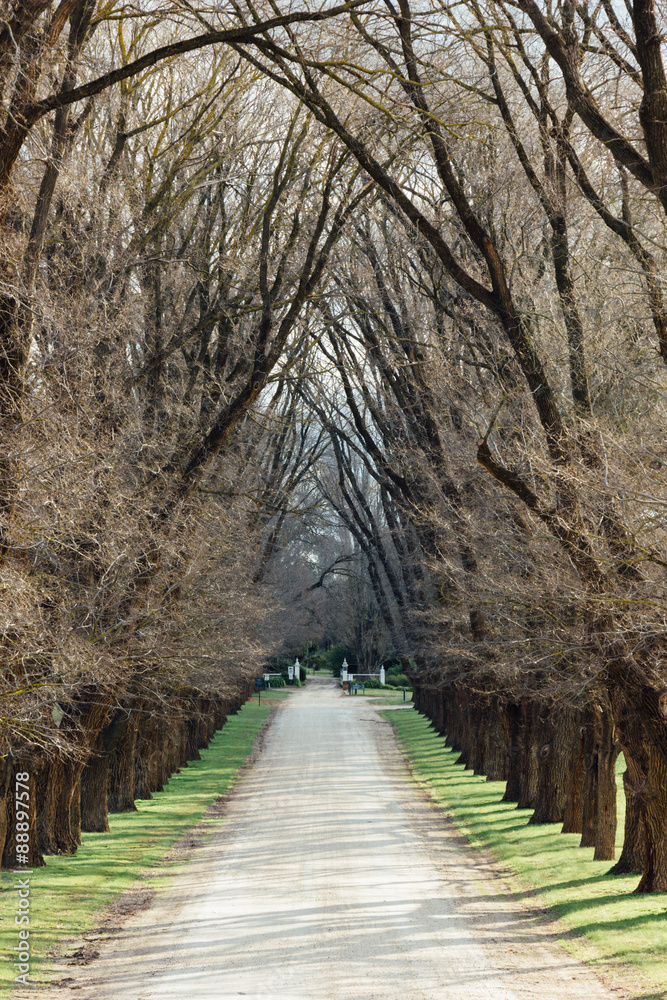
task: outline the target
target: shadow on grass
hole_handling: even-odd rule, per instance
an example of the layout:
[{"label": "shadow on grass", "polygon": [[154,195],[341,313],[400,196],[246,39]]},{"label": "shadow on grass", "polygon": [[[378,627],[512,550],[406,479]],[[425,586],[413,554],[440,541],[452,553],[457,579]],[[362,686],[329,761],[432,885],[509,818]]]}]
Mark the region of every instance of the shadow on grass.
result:
[{"label": "shadow on grass", "polygon": [[[666,1000],[665,973],[667,966],[667,894],[635,895],[638,875],[617,875],[609,873],[609,862],[593,862],[591,849],[579,848],[579,834],[560,834],[560,824],[528,824],[531,810],[517,810],[515,803],[502,802],[505,786],[503,782],[489,782],[456,762],[460,753],[444,746],[444,739],[430,722],[416,712],[385,714],[394,727],[413,774],[473,846],[486,846],[507,870],[512,897],[536,902],[559,924],[559,934],[575,942],[590,960],[616,968],[630,968],[644,978],[645,988],[632,994],[634,1000]],[[625,806],[619,779],[617,852],[621,848]],[[619,773],[625,768],[621,757]]]},{"label": "shadow on grass", "polygon": [[[229,791],[240,768],[251,752],[254,742],[271,710],[271,702],[258,706],[256,701],[246,703],[215,736],[208,749],[201,751],[201,760],[192,762],[171,777],[163,791],[153,793],[152,800],[137,800],[137,811],[110,814],[110,831],[105,833],[83,833],[81,846],[74,856],[47,856],[45,868],[36,870],[31,879],[31,939],[34,943],[30,977],[37,980],[44,976],[48,954],[64,940],[74,938],[94,926],[96,916],[163,859],[175,843],[179,842],[192,827],[202,822],[207,808],[221,795]],[[7,957],[16,943],[15,929],[8,919],[0,922],[0,954]],[[10,872],[2,872],[3,912],[15,909],[11,895],[15,876]],[[13,982],[12,962],[0,962],[0,994],[9,995]]]}]

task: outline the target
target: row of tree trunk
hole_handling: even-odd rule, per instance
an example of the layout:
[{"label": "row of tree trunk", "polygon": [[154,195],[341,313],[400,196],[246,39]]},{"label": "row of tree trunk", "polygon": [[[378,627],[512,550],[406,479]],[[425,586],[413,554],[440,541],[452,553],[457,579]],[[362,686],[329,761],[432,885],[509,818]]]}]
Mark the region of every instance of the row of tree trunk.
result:
[{"label": "row of tree trunk", "polygon": [[135,811],[135,799],[150,799],[153,792],[162,790],[172,774],[200,757],[199,750],[206,747],[215,733],[223,727],[229,714],[235,714],[251,693],[249,685],[243,681],[237,689],[226,694],[208,693],[182,688],[169,692],[129,692],[120,701],[109,691],[92,688],[78,692],[77,701],[64,707],[63,730],[70,738],[62,748],[27,754],[23,758],[9,757],[0,763],[0,850],[3,868],[16,868],[16,775],[29,774],[30,806],[28,863],[30,867],[44,866],[44,855],[76,853],[83,832],[109,831],[108,813]]},{"label": "row of tree trunk", "polygon": [[[529,697],[514,701],[496,695],[472,692],[459,685],[414,677],[414,705],[445,738],[445,744],[460,754],[458,762],[490,781],[506,781],[503,801],[517,802],[517,808],[533,810],[529,823],[562,823],[562,832],[581,834],[580,847],[594,847],[594,860],[614,861],[617,819],[616,763],[620,748],[616,740],[610,705],[603,698],[591,700],[583,706],[552,708]],[[643,871],[645,843],[641,805],[629,764],[624,776],[626,811],[624,844],[621,856],[612,870],[618,874]]]}]

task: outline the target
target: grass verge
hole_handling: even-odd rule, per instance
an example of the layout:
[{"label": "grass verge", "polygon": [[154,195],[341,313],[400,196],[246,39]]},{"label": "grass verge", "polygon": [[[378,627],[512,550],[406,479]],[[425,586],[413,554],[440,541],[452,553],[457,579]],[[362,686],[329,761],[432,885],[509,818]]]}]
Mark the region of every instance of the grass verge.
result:
[{"label": "grass verge", "polygon": [[[638,1000],[665,1000],[667,996],[667,894],[632,895],[639,876],[609,876],[610,862],[593,862],[593,849],[578,848],[579,834],[561,834],[559,825],[527,825],[531,810],[517,810],[514,804],[500,802],[505,785],[474,775],[456,762],[458,755],[449,750],[426,718],[413,711],[400,712],[392,711],[384,714],[392,724],[416,782],[423,787],[473,845],[488,848],[509,873],[509,880],[519,897],[530,898],[559,917],[566,947],[603,971],[629,973],[641,984],[640,991],[632,994]],[[617,855],[622,845],[624,801],[620,791]]]},{"label": "grass verge", "polygon": [[404,697],[402,688],[393,689],[389,688],[383,689],[369,689],[364,697],[372,700],[374,704],[381,705],[385,704],[388,705],[409,704],[412,699],[412,689],[406,689]]},{"label": "grass verge", "polygon": [[[30,879],[30,940],[32,953],[30,979],[37,982],[46,978],[50,964],[48,956],[63,939],[74,938],[95,926],[100,914],[149,869],[162,861],[172,845],[182,839],[189,829],[203,821],[206,810],[219,796],[229,791],[241,767],[251,753],[255,741],[274,705],[290,695],[288,691],[272,690],[263,694],[260,707],[255,696],[216,734],[208,749],[201,751],[202,760],[191,763],[179,773],[172,776],[163,792],[155,793],[151,800],[137,800],[137,812],[109,815],[110,833],[83,833],[81,846],[74,856],[49,856],[45,868],[35,869]],[[8,995],[14,985],[13,950],[19,939],[14,923],[17,895],[13,888],[16,876],[3,871],[1,881],[0,954],[5,961],[0,961],[0,995]]]}]

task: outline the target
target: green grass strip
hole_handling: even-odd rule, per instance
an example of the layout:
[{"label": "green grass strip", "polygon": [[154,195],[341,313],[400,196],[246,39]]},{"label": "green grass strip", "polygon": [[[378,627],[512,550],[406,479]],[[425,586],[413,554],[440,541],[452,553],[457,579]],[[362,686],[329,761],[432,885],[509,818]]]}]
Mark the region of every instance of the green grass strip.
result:
[{"label": "green grass strip", "polygon": [[[239,770],[252,751],[253,745],[275,702],[288,696],[288,691],[272,691],[262,697],[261,707],[254,696],[215,736],[208,749],[201,751],[201,758],[171,777],[167,786],[150,800],[137,800],[137,812],[113,814],[109,817],[110,833],[83,833],[81,846],[74,856],[49,856],[45,868],[35,869],[30,879],[30,940],[32,952],[30,979],[36,981],[45,976],[49,967],[48,954],[61,940],[77,936],[95,926],[96,918],[146,871],[163,859],[170,847],[201,821],[206,810],[216,798],[230,789]],[[18,894],[12,887],[17,876],[3,871],[1,880],[0,911],[0,995],[6,995],[14,985],[13,949],[18,942],[17,928],[13,925]]]},{"label": "green grass strip", "polygon": [[407,688],[404,696],[401,688],[394,689],[387,688],[383,689],[368,689],[365,696],[372,704],[381,705],[408,704],[412,698],[412,690]]},{"label": "green grass strip", "polygon": [[[632,895],[640,876],[609,876],[610,862],[593,862],[593,849],[580,849],[578,834],[560,834],[560,825],[527,825],[531,810],[517,810],[514,804],[501,802],[505,783],[487,781],[455,763],[458,754],[446,747],[427,719],[414,711],[390,711],[383,714],[393,725],[416,782],[424,788],[474,846],[487,847],[509,872],[508,880],[519,897],[528,897],[558,916],[565,932],[564,945],[603,971],[616,969],[629,971],[640,984],[640,992],[632,994],[638,1000],[664,1000],[667,996],[667,894]],[[619,791],[617,858],[622,845],[625,796]],[[621,759],[619,773],[625,769]]]}]

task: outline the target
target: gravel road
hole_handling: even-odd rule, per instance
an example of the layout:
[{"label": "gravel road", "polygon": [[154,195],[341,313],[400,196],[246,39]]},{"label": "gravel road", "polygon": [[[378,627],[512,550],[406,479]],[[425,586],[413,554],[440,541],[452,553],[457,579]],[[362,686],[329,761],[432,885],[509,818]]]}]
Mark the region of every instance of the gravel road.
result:
[{"label": "gravel road", "polygon": [[219,1000],[244,996],[257,1000],[515,1000],[608,999],[628,995],[606,985],[556,943],[553,924],[514,898],[483,853],[471,850],[410,781],[390,727],[364,697],[344,697],[332,682],[313,679],[279,707],[257,762],[240,783],[213,835],[191,857],[183,874],[167,880],[149,908],[130,917],[89,966],[66,970],[72,980],[56,994],[94,1000]]}]

